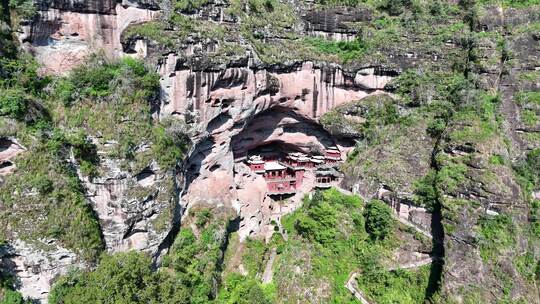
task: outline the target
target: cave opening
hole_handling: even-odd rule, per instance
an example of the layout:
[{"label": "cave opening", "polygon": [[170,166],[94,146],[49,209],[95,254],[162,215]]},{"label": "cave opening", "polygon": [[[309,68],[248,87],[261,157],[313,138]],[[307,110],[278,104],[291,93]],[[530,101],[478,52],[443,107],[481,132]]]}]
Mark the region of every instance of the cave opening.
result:
[{"label": "cave opening", "polygon": [[14,165],[12,162],[8,161],[3,161],[5,162],[0,162],[0,169],[3,169],[11,167]]},{"label": "cave opening", "polygon": [[[339,146],[335,138],[318,123],[312,119],[301,115],[290,109],[276,107],[262,112],[244,126],[242,131],[232,139],[232,146],[234,161],[237,166],[245,166],[252,172],[253,176],[257,175],[264,180],[266,187],[266,195],[276,201],[286,200],[298,194],[302,195],[311,192],[314,188],[325,189],[338,184],[342,177],[338,168],[344,157],[345,152]],[[243,174],[247,171],[237,170]]]}]

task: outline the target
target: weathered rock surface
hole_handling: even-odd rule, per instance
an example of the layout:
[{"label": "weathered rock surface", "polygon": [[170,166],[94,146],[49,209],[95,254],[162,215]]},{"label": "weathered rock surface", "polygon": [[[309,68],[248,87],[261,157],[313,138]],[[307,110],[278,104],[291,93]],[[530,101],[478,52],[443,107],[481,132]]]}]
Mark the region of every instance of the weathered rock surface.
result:
[{"label": "weathered rock surface", "polygon": [[[103,176],[92,180],[82,176],[89,198],[100,220],[107,249],[111,252],[133,249],[146,251],[157,257],[167,245],[163,245],[174,224],[179,220],[181,207],[203,204],[236,209],[241,219],[239,231],[240,238],[267,233],[271,221],[296,208],[294,204],[282,206],[266,197],[265,183],[237,160],[249,150],[265,144],[288,144],[290,148],[305,151],[319,151],[342,142],[318,126],[317,120],[330,110],[345,103],[381,93],[398,73],[410,67],[435,64],[448,68],[458,41],[447,40],[444,49],[422,48],[418,36],[405,36],[406,45],[382,47],[383,61],[396,69],[386,70],[371,63],[353,70],[346,70],[338,66],[307,62],[290,62],[272,66],[263,64],[249,51],[237,61],[216,65],[205,58],[205,53],[215,47],[214,43],[188,45],[182,54],[167,53],[158,67],[161,76],[162,94],[159,116],[179,115],[198,128],[197,144],[186,161],[186,189],[179,203],[172,174],[153,166],[134,173],[121,169],[117,160],[107,159],[102,163]],[[510,27],[540,20],[537,9],[526,16],[518,11],[495,8],[481,17],[477,30],[502,33],[513,56],[510,67],[494,39],[485,36],[478,40],[480,64],[472,68],[482,89],[502,92],[503,127],[513,149],[507,150],[499,139],[489,143],[459,143],[447,138],[441,143],[441,151],[435,151],[435,140],[426,134],[427,124],[422,117],[402,129],[385,128],[378,144],[360,150],[361,156],[344,169],[347,177],[342,185],[370,198],[380,198],[399,205],[413,201],[414,183],[430,171],[434,151],[458,162],[468,157],[465,181],[459,187],[444,192],[445,224],[454,228],[445,232],[446,259],[442,291],[446,296],[473,286],[482,286],[482,298],[496,301],[494,294],[501,289],[494,273],[498,270],[481,259],[477,243],[478,218],[512,210],[515,222],[527,222],[527,207],[509,167],[493,168],[487,165],[489,155],[500,154],[512,159],[521,157],[531,148],[539,147],[538,125],[526,125],[523,110],[539,111],[537,106],[514,102],[517,91],[538,91],[538,80],[523,81],[523,74],[539,70],[538,34],[505,32]],[[149,52],[146,40],[134,40],[127,49],[121,45],[121,35],[128,25],[151,20],[157,17],[158,2],[150,0],[96,1],[55,0],[40,2],[38,19],[23,28],[19,36],[25,47],[43,64],[47,73],[63,73],[80,63],[87,54],[100,50],[113,57],[121,56],[126,51],[144,56]],[[44,299],[51,279],[64,272],[68,264],[76,264],[77,256],[59,247],[46,256],[25,244],[18,244],[6,259],[20,278],[23,294]],[[362,9],[346,10],[338,8],[324,11],[312,11],[302,16],[305,34],[340,40],[353,40],[357,32],[347,23],[371,20],[371,12]],[[239,21],[226,14],[227,2],[217,0],[199,10],[183,12],[199,19],[230,23]],[[515,267],[504,262],[500,266],[516,283],[511,291],[513,299],[522,296],[532,304],[539,301],[526,292],[531,286],[517,274]],[[411,206],[407,216],[425,229],[429,225],[425,210]],[[10,160],[20,150],[0,141],[0,176],[3,156],[9,170]],[[520,237],[516,251],[525,252],[527,242]],[[347,137],[356,139],[359,130],[349,129]],[[457,205],[460,200],[475,202],[469,206]],[[362,122],[362,118],[352,114],[346,118]],[[315,302],[321,290],[310,293]],[[459,130],[465,126],[456,124],[450,129]],[[485,175],[487,171],[494,172],[495,177]],[[540,194],[534,189],[533,196],[538,198]],[[381,196],[381,189],[391,194]],[[306,253],[300,253],[297,258],[305,258]],[[461,293],[454,299],[463,300]]]},{"label": "weathered rock surface", "polygon": [[[485,39],[480,41],[478,55],[480,59],[475,71],[479,76],[482,87],[486,89],[499,90],[503,97],[498,111],[505,117],[502,126],[503,134],[494,134],[487,140],[469,140],[464,142],[447,135],[442,145],[441,164],[464,163],[466,167],[463,180],[458,186],[445,189],[443,204],[443,222],[445,226],[445,270],[442,281],[442,293],[454,300],[461,301],[470,294],[475,294],[486,301],[493,302],[505,297],[520,299],[530,303],[539,303],[538,294],[531,282],[525,279],[516,268],[515,260],[529,250],[532,243],[524,233],[515,234],[515,245],[498,253],[498,262],[486,261],[481,255],[482,236],[479,231],[480,221],[492,218],[501,214],[511,218],[513,228],[528,224],[527,199],[523,195],[514,172],[507,166],[490,164],[489,159],[490,155],[501,155],[505,158],[519,158],[526,154],[528,150],[540,146],[533,133],[524,131],[520,113],[527,104],[519,103],[517,97],[519,91],[533,91],[538,89],[538,84],[522,76],[535,70],[538,63],[538,44],[531,32],[518,30],[506,34],[505,41],[507,49],[500,49],[493,40]],[[491,7],[480,20],[480,28],[493,32],[504,33],[507,27],[521,28],[539,18],[538,7],[526,13],[520,10]],[[467,121],[456,121],[446,131],[451,134],[471,127]],[[504,295],[501,291],[506,279],[513,282]],[[500,276],[501,271],[506,275],[505,280]],[[512,61],[505,56],[512,53]]]},{"label": "weathered rock surface", "polygon": [[289,71],[256,70],[248,67],[226,69],[219,71],[195,71],[188,69],[177,69],[177,58],[173,55],[168,57],[166,61],[159,69],[162,76],[163,100],[161,115],[194,113],[201,121],[211,121],[220,107],[235,106],[234,102],[238,99],[244,100],[244,105],[237,105],[244,108],[250,105],[261,104],[257,107],[267,107],[271,103],[277,103],[281,106],[291,108],[300,114],[313,118],[319,117],[330,109],[340,104],[354,100],[358,100],[368,95],[371,91],[383,88],[390,79],[386,76],[378,76],[373,74],[372,70],[365,70],[355,78],[346,74],[338,67],[317,67],[312,63],[308,62],[298,65],[292,66]]},{"label": "weathered rock surface", "polygon": [[24,296],[36,301],[43,303],[47,303],[47,298],[53,281],[61,275],[66,274],[70,269],[78,267],[87,267],[84,263],[80,261],[76,253],[64,248],[55,245],[54,239],[50,241],[50,247],[45,250],[37,248],[21,240],[17,240],[9,246],[3,246],[0,251],[0,266],[15,276],[16,280],[15,285]]},{"label": "weathered rock surface", "polygon": [[316,118],[337,105],[352,100],[358,100],[370,94],[356,86],[353,79],[344,75],[338,68],[315,68],[311,62],[293,68],[290,72],[271,72],[264,70],[255,70],[248,68],[232,68],[217,72],[198,72],[184,69],[175,70],[174,57],[170,58],[161,69],[164,92],[160,115],[173,115],[194,116],[202,132],[199,141],[187,162],[188,174],[188,186],[186,194],[183,199],[187,205],[203,202],[233,207],[245,214],[242,235],[248,235],[260,232],[260,228],[271,221],[269,217],[240,211],[249,209],[248,205],[263,206],[265,199],[255,202],[238,200],[239,196],[235,183],[234,160],[245,156],[249,150],[270,143],[282,143],[291,146],[293,151],[320,152],[339,143],[317,123]]},{"label": "weathered rock surface", "polygon": [[158,12],[150,9],[118,4],[113,1],[54,1],[50,6],[45,6],[39,11],[35,21],[22,27],[22,31],[19,35],[19,39],[27,51],[33,54],[42,65],[44,73],[62,74],[67,72],[82,62],[84,58],[90,54],[102,51],[113,57],[117,57],[124,53],[121,43],[121,34],[130,24],[139,23],[151,20],[157,16]]},{"label": "weathered rock surface", "polygon": [[6,138],[0,137],[0,186],[2,182],[2,177],[12,172],[15,168],[14,158],[19,154],[26,150],[16,139],[12,138]]},{"label": "weathered rock surface", "polygon": [[105,158],[101,167],[104,174],[98,178],[90,179],[81,175],[87,197],[90,201],[99,219],[107,251],[112,253],[133,250],[144,251],[156,258],[160,253],[159,248],[170,231],[174,223],[173,218],[177,209],[177,195],[172,172],[162,172],[155,163],[135,174],[120,169],[120,161]]},{"label": "weathered rock surface", "polygon": [[330,8],[332,9],[316,10],[309,10],[302,18],[305,23],[306,31],[313,35],[340,41],[345,40],[354,40],[358,31],[347,25],[354,22],[367,21],[371,20],[372,16],[371,12],[366,8],[352,8],[345,10],[342,8]]}]

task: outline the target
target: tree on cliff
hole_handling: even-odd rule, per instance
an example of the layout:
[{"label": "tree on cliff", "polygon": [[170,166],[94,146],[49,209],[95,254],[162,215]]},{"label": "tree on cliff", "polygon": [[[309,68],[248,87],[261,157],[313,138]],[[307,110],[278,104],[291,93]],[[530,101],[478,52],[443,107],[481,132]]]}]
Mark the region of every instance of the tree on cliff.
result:
[{"label": "tree on cliff", "polygon": [[394,225],[394,221],[392,217],[392,211],[388,205],[383,202],[379,200],[372,200],[367,206],[364,214],[365,218],[365,227],[371,238],[371,239],[376,241],[385,239],[390,233]]}]

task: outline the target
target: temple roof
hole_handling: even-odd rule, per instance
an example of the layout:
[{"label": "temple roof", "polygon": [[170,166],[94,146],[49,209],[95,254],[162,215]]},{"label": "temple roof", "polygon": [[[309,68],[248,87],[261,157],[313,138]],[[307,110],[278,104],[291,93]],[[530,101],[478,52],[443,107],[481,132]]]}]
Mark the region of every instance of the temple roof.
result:
[{"label": "temple roof", "polygon": [[335,169],[331,167],[326,167],[324,168],[320,168],[315,171],[316,176],[329,176],[340,177],[342,174],[338,171]]},{"label": "temple roof", "polygon": [[269,162],[266,162],[264,168],[266,170],[282,170],[286,169],[286,167],[282,165],[277,162],[273,161]]},{"label": "temple roof", "polygon": [[263,164],[264,162],[262,158],[260,158],[262,157],[258,155],[255,155],[251,156],[247,162],[250,164]]}]

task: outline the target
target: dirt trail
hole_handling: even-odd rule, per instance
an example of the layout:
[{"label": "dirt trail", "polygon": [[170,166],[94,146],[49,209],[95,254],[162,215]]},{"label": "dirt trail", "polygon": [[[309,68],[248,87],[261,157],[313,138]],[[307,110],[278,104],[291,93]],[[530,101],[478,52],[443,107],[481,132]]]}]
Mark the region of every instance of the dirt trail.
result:
[{"label": "dirt trail", "polygon": [[350,277],[346,283],[345,286],[362,304],[370,304],[370,303],[359,289],[357,285],[356,278],[359,275],[355,272],[353,273],[352,273]]},{"label": "dirt trail", "polygon": [[262,284],[266,284],[271,282],[273,277],[273,269],[272,271],[274,261],[276,257],[277,253],[277,250],[274,246],[271,250],[270,256],[265,268],[264,272],[262,276]]}]

